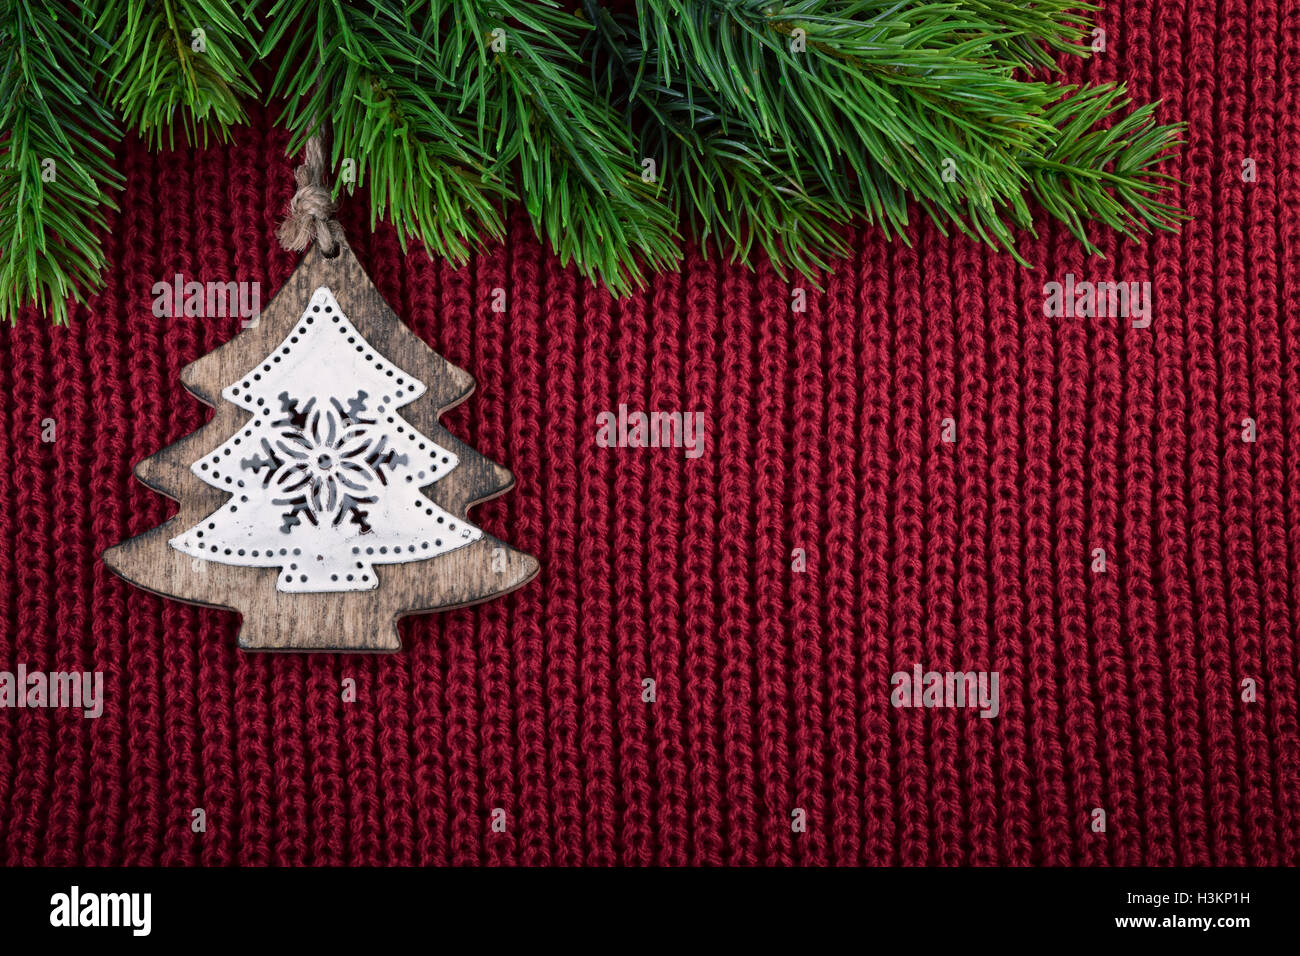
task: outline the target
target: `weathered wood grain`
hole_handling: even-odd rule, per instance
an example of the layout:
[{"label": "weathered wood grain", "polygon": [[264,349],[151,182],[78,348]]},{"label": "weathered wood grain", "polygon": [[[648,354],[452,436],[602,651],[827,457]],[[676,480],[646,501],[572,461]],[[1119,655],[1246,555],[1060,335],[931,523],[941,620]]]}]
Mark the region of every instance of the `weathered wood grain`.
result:
[{"label": "weathered wood grain", "polygon": [[429,390],[401,411],[404,419],[429,438],[458,455],[460,466],[422,491],[430,500],[465,521],[469,507],[510,490],[514,480],[509,472],[452,436],[439,422],[440,416],[472,394],[475,380],[428,347],[389,308],[345,242],[337,255],[329,259],[314,246],[254,325],[182,370],[182,382],[191,393],[217,410],[211,422],[136,465],[136,476],[152,489],[177,501],[181,510],[170,520],[103,553],[106,565],[133,584],[158,594],[192,603],[237,610],[244,618],[238,641],[242,649],[288,651],[400,651],[396,621],[401,615],[450,609],[481,602],[523,586],[539,572],[537,560],[486,534],[469,545],[427,560],[376,566],[380,587],[369,591],[293,594],[276,590],[277,568],[240,567],[189,557],[167,543],[227,502],[229,494],[208,485],[190,471],[191,464],[249,423],[250,414],[220,396],[221,390],[260,364],[288,336],[316,287],[328,286],[351,322],[376,350],[425,384]]}]

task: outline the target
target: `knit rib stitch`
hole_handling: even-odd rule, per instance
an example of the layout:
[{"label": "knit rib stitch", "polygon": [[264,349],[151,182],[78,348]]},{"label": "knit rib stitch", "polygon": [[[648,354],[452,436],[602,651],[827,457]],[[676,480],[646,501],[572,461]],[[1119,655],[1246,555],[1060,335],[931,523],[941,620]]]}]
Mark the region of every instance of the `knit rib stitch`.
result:
[{"label": "knit rib stitch", "polygon": [[[239,318],[154,317],[154,282],[257,281],[263,308],[297,263],[273,238],[294,181],[274,109],[258,109],[230,145],[152,153],[132,139],[120,150],[127,186],[109,232],[107,288],[57,330],[31,311],[0,334],[0,669],[102,671],[104,716],[38,708],[0,710],[0,860],[7,864],[1171,865],[1300,863],[1300,316],[1300,6],[1290,0],[1116,0],[1101,9],[1107,52],[1066,66],[1069,80],[1126,80],[1136,100],[1161,99],[1160,120],[1189,122],[1177,195],[1195,217],[1180,232],[1135,245],[1106,235],[1094,259],[1056,227],[1022,241],[1033,269],[918,219],[905,245],[859,229],[849,258],[815,279],[747,269],[691,246],[680,270],[621,300],[559,265],[516,212],[505,238],[458,265],[403,251],[388,226],[371,232],[362,200],[344,200],[339,216],[365,268],[404,322],[479,383],[445,425],[515,473],[517,486],[474,512],[482,527],[540,557],[543,573],[527,587],[486,605],[403,621],[404,652],[384,657],[251,655],[235,649],[236,616],[154,597],[111,576],[97,558],[106,547],[164,521],[175,506],[133,478],[132,465],[205,422],[209,412],[180,385],[179,370],[239,332]],[[892,706],[890,675],[922,669],[999,672],[1000,712]],[[1151,327],[1120,316],[1048,317],[1042,287],[1066,276],[1152,283]],[[598,446],[596,417],[619,409],[703,415],[704,450]]]}]

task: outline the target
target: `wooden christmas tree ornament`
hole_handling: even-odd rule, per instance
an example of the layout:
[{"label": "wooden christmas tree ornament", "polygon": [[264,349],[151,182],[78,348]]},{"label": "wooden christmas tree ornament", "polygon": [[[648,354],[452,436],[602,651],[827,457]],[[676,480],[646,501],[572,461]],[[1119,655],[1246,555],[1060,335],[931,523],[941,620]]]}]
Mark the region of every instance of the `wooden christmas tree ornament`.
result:
[{"label": "wooden christmas tree ornament", "polygon": [[137,465],[136,474],[148,487],[178,501],[180,512],[166,523],[104,552],[105,563],[129,582],[158,594],[243,613],[239,647],[251,650],[310,651],[399,651],[398,616],[474,604],[516,589],[537,575],[538,561],[481,531],[466,519],[469,507],[511,489],[511,473],[456,439],[438,423],[441,415],[470,396],[475,380],[432,350],[392,313],[342,237],[322,234],[329,241],[315,244],[254,326],[182,370],[182,383],[217,412],[209,423]]}]

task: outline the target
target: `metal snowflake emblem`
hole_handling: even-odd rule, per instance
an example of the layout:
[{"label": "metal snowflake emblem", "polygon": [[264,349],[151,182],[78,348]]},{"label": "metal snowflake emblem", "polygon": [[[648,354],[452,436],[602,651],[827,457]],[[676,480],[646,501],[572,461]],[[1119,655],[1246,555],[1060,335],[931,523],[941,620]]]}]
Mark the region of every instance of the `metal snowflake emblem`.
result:
[{"label": "metal snowflake emblem", "polygon": [[273,441],[284,461],[267,482],[279,496],[272,501],[278,505],[290,505],[304,498],[311,512],[316,518],[341,518],[340,505],[349,497],[357,502],[374,500],[373,494],[380,480],[377,470],[367,459],[367,454],[383,436],[375,437],[371,424],[347,422],[334,408],[311,408],[305,427],[290,425],[281,429]]},{"label": "metal snowflake emblem", "polygon": [[336,525],[349,516],[364,530],[368,530],[361,504],[375,502],[383,485],[387,484],[387,470],[406,461],[406,457],[395,453],[375,419],[364,417],[367,396],[364,390],[348,401],[347,409],[335,398],[322,405],[313,397],[303,404],[283,392],[279,397],[284,416],[271,424],[272,431],[260,441],[265,457],[259,454],[240,463],[244,468],[256,474],[264,470],[261,485],[272,492],[271,504],[286,509],[282,514],[281,531],[287,533],[300,522],[300,514],[316,525],[326,522]]}]

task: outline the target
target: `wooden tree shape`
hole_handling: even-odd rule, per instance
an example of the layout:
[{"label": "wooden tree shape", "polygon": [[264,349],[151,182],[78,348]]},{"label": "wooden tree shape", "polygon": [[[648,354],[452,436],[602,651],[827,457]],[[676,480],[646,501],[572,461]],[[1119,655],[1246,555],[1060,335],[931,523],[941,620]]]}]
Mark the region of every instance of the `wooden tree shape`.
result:
[{"label": "wooden tree shape", "polygon": [[145,485],[179,502],[179,513],[168,521],[103,553],[106,564],[129,582],[163,596],[242,612],[239,647],[251,650],[314,651],[399,651],[396,619],[405,614],[449,609],[483,601],[518,588],[537,575],[538,562],[468,523],[468,508],[512,488],[511,473],[453,437],[437,420],[470,396],[474,380],[428,347],[388,308],[344,241],[335,257],[326,257],[314,245],[255,325],[181,371],[184,387],[217,410],[209,423],[138,464],[134,472]]}]

